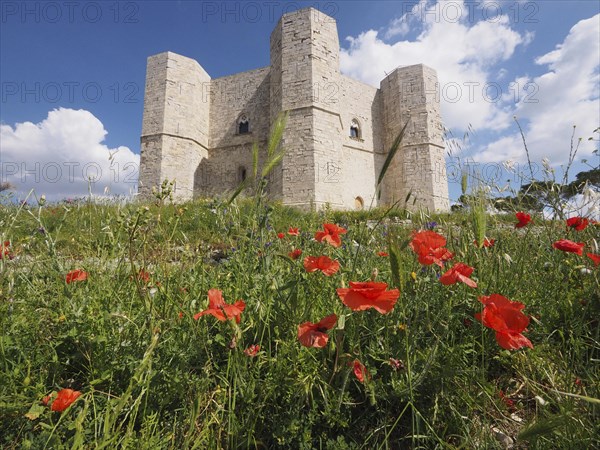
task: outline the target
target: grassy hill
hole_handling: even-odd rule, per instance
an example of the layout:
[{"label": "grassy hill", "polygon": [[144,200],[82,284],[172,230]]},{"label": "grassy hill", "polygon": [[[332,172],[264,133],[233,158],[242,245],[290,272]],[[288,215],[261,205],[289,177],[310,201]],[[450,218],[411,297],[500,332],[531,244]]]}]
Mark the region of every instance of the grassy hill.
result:
[{"label": "grassy hill", "polygon": [[[177,205],[99,205],[83,202],[39,206],[0,206],[0,446],[4,448],[93,449],[327,448],[335,449],[476,448],[586,449],[600,446],[600,335],[600,268],[587,253],[598,254],[599,225],[590,224],[580,232],[560,221],[534,220],[522,228],[515,228],[515,214],[475,219],[468,213],[438,216],[392,211],[304,213],[257,199],[199,202]],[[523,304],[504,315],[494,304],[483,315],[502,320],[521,349],[505,349],[508,331],[499,332],[475,318],[493,293]],[[419,253],[414,233],[430,229],[445,239],[443,262],[426,264],[433,253]],[[353,282],[386,282],[386,292],[400,290],[396,300],[385,300],[371,291],[348,295]],[[459,262],[473,268],[468,283],[443,284],[444,274]],[[556,249],[552,244],[563,239],[586,244],[581,255]],[[220,289],[225,305],[209,305],[208,292]],[[322,238],[324,224],[335,224],[347,231]],[[306,257],[328,256],[314,272]],[[495,243],[487,248],[473,244],[484,235]],[[72,404],[62,389],[81,392]],[[308,340],[299,338],[299,326],[312,330]],[[333,323],[317,323],[334,313]]]}]

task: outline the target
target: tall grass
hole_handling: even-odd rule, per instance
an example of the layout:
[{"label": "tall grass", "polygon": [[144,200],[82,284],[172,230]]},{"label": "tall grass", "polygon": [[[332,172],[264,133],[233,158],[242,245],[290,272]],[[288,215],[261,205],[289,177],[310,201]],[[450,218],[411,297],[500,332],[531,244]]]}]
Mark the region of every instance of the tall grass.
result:
[{"label": "tall grass", "polygon": [[[3,206],[0,210],[0,242],[10,241],[9,252],[0,261],[0,444],[3,448],[62,449],[142,448],[146,449],[215,448],[502,448],[502,435],[512,438],[520,448],[592,448],[599,445],[599,271],[589,258],[552,249],[552,242],[566,237],[586,244],[586,250],[597,253],[598,226],[579,231],[566,230],[564,222],[536,220],[525,229],[516,230],[509,218],[486,216],[483,207],[452,215],[412,215],[412,222],[396,221],[409,213],[396,209],[353,213],[329,211],[303,213],[268,201],[263,192],[267,174],[254,167],[252,172],[258,191],[248,200],[235,193],[227,199],[174,205],[98,205],[87,203],[34,206]],[[535,347],[510,352],[499,347],[492,332],[473,318],[482,309],[477,297],[497,293],[523,303],[531,321],[526,334]],[[456,260],[473,266],[477,289],[461,285],[443,286],[438,279],[443,270],[435,266],[421,266],[408,246],[413,231],[428,227],[445,236]],[[389,315],[370,310],[354,312],[342,304],[335,289],[372,278],[401,289],[400,298]],[[339,317],[325,348],[304,348],[296,338],[299,323],[315,322],[334,312]],[[209,315],[194,320],[194,315],[208,307],[207,291],[218,287],[229,305],[242,298],[246,304],[239,325],[233,320],[221,322]],[[81,397],[62,414],[40,403],[45,396],[64,387],[82,391]],[[329,278],[320,272],[306,273],[301,258],[325,254],[341,263],[341,270]],[[338,249],[314,240],[313,234],[329,221],[348,228]],[[349,364],[357,358],[371,374],[361,384]],[[65,284],[65,274],[72,269],[85,269],[88,280]],[[495,240],[493,248],[476,247],[484,235]],[[254,357],[243,351],[253,344],[261,347]],[[304,251],[297,261],[287,254],[294,248]],[[274,162],[282,153],[272,144],[270,154]],[[290,226],[301,228],[298,237],[286,233]]]}]

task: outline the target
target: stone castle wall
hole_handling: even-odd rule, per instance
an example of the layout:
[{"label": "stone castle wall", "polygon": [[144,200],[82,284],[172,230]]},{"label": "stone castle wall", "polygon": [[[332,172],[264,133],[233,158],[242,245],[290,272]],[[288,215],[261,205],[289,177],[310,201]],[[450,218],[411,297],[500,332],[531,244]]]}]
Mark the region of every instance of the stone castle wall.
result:
[{"label": "stone castle wall", "polygon": [[404,125],[408,122],[402,142],[402,146],[390,166],[384,182],[382,197],[385,203],[390,204],[397,202],[402,206],[420,206],[432,210],[449,210],[449,204],[444,155],[443,130],[438,103],[435,98],[437,78],[434,70],[423,65],[414,65],[396,69],[381,82],[384,124],[383,135],[384,149],[390,149]]},{"label": "stone castle wall", "polygon": [[[384,151],[381,136],[381,96],[379,90],[371,86],[341,75],[340,80],[341,121],[343,125],[342,138],[343,147],[342,168],[341,167],[343,201],[344,205],[357,206],[361,199],[365,207],[378,205],[375,189],[375,184],[381,165],[379,161]],[[353,120],[358,121],[360,128],[360,135],[359,139],[350,137],[350,127]]]},{"label": "stone castle wall", "polygon": [[[282,142],[286,151],[283,161],[270,175],[268,189],[271,197],[290,205],[319,208],[327,204],[335,208],[359,208],[393,203],[404,198],[410,192],[417,206],[435,210],[447,210],[449,206],[439,101],[435,96],[436,75],[434,70],[422,65],[399,68],[383,79],[379,89],[339,74],[339,43],[336,24],[332,18],[310,7],[284,15],[270,35],[271,66],[212,80],[196,61],[170,52],[148,58],[140,176],[140,195],[147,197],[150,189],[165,179],[176,179],[176,199],[183,200],[194,197],[219,195],[235,189],[252,170],[252,146],[256,141],[260,146],[259,167],[264,163],[267,141],[272,125],[279,114],[286,111],[288,119]],[[393,160],[378,197],[376,181],[384,161],[395,137],[409,117],[410,121],[401,149]],[[239,133],[239,121],[242,114],[249,120],[249,133]],[[359,136],[351,136],[350,126],[358,123]]]},{"label": "stone castle wall", "polygon": [[141,141],[140,195],[149,196],[152,188],[158,186],[165,179],[176,181],[174,193],[175,199],[184,200],[194,197],[194,170],[189,169],[198,167],[202,159],[208,157],[210,120],[209,103],[203,101],[203,90],[210,81],[210,77],[196,61],[170,52],[166,52],[148,58],[144,108],[144,116]]},{"label": "stone castle wall", "polygon": [[[265,149],[270,130],[269,116],[264,112],[269,110],[269,98],[270,68],[267,67],[211,80],[207,96],[210,107],[211,121],[208,158],[202,162],[196,177],[195,197],[206,197],[218,195],[236,188],[242,180],[243,171],[249,176],[252,170],[252,147],[254,142],[258,143],[261,150]],[[238,130],[239,120],[242,113],[249,121],[249,133],[239,134]],[[264,159],[264,150],[259,155],[259,166],[262,166]]]}]

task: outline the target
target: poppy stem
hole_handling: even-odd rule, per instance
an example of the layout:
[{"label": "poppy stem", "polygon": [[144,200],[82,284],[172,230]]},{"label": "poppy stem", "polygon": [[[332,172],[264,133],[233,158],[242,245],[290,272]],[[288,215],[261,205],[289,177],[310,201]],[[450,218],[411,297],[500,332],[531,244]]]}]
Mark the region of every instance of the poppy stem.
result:
[{"label": "poppy stem", "polygon": [[338,365],[340,348],[342,347],[344,335],[344,330],[340,330],[336,333],[335,337],[336,341],[336,346],[334,364],[331,377],[329,381],[330,386],[332,382],[335,375],[336,374]]}]

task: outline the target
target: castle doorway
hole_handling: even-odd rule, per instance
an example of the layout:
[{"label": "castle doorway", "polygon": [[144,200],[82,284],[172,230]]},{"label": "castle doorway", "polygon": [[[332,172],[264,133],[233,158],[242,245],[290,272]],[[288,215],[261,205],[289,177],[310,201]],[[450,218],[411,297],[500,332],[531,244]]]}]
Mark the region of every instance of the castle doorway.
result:
[{"label": "castle doorway", "polygon": [[358,210],[363,210],[364,208],[364,202],[361,196],[357,196],[355,199],[355,209]]}]

